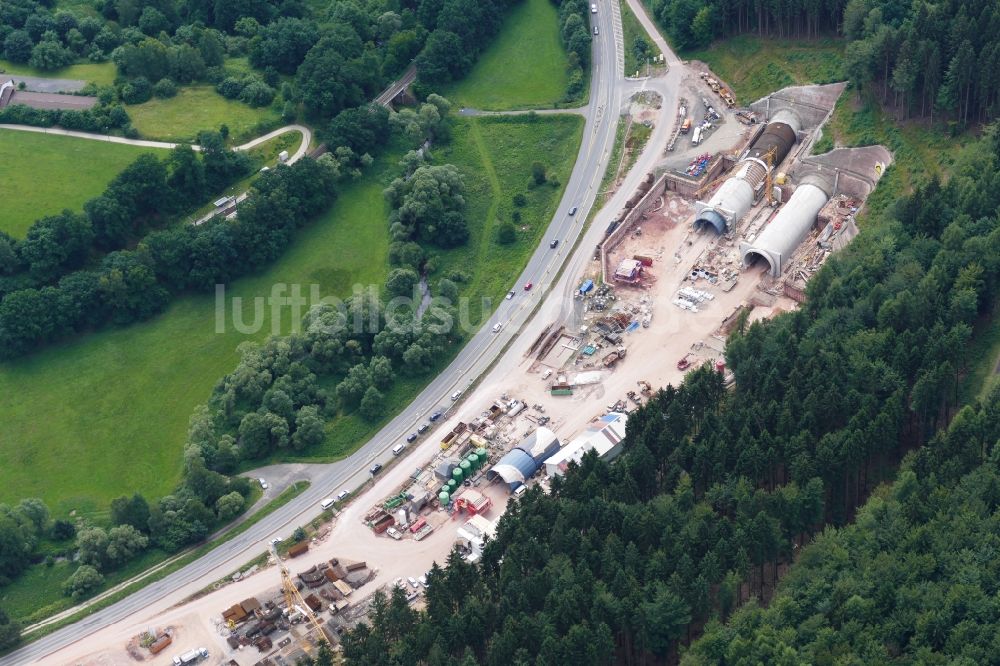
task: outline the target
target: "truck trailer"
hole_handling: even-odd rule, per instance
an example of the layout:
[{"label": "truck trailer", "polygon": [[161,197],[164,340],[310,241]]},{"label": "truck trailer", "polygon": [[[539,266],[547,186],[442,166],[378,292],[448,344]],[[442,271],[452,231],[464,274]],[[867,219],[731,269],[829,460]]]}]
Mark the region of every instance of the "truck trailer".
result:
[{"label": "truck trailer", "polygon": [[209,656],[208,650],[203,647],[193,649],[174,657],[173,662],[174,666],[186,666],[190,664],[193,664]]}]

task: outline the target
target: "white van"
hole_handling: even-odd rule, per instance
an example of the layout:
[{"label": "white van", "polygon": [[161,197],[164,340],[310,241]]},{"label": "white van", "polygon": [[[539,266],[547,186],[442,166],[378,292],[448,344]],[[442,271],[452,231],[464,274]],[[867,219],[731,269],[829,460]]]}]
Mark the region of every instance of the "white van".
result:
[{"label": "white van", "polygon": [[526,485],[522,484],[515,489],[513,493],[513,497],[520,497],[525,493],[527,489]]},{"label": "white van", "polygon": [[392,453],[395,457],[396,456],[400,455],[405,448],[405,444],[401,443],[392,448]]},{"label": "white van", "polygon": [[323,510],[326,510],[332,507],[335,502],[334,498],[327,498],[322,501],[320,505]]},{"label": "white van", "polygon": [[551,376],[553,372],[551,369],[547,369],[542,375],[541,379],[543,380],[543,381],[548,379]]},{"label": "white van", "polygon": [[462,394],[462,390],[459,390],[454,392],[451,396],[451,400],[453,401],[457,401]]},{"label": "white van", "polygon": [[596,14],[597,12],[597,5],[594,3],[592,3],[591,6],[591,12],[592,14]]}]

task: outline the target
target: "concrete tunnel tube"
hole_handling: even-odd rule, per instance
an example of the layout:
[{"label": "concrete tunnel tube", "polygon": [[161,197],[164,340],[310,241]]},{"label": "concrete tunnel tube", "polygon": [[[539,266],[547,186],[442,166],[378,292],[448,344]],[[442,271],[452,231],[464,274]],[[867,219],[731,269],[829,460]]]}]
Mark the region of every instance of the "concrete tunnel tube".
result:
[{"label": "concrete tunnel tube", "polygon": [[764,156],[773,149],[774,157],[771,165],[772,169],[783,161],[795,143],[801,123],[797,115],[789,109],[784,109],[775,114],[774,118],[750,146],[731,175],[699,212],[694,222],[694,229],[698,231],[709,226],[720,235],[724,233],[729,223],[740,220],[753,205],[756,191],[766,177],[768,169]]},{"label": "concrete tunnel tube", "polygon": [[778,278],[796,249],[807,236],[819,213],[832,194],[832,188],[827,179],[818,174],[811,174],[804,177],[788,201],[752,243],[740,243],[743,267],[749,268],[762,258],[768,262],[770,275]]}]

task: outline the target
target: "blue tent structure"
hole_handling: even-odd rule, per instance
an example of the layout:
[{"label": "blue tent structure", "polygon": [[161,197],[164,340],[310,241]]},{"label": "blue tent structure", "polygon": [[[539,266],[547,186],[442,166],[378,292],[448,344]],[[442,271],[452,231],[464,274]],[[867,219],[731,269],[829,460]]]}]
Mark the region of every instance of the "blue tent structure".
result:
[{"label": "blue tent structure", "polygon": [[551,457],[560,447],[560,442],[553,432],[546,428],[538,428],[502,457],[487,473],[487,480],[492,481],[499,477],[503,479],[509,486],[512,491],[518,486],[523,484],[543,466],[545,460]]}]

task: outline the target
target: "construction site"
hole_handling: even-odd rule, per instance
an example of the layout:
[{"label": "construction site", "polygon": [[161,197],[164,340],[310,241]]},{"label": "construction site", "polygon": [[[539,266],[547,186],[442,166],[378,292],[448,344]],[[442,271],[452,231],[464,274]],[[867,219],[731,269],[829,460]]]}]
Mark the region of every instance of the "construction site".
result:
[{"label": "construction site", "polygon": [[240,666],[283,666],[315,652],[319,639],[336,646],[342,633],[366,618],[374,591],[401,588],[415,608],[422,606],[432,562],[443,563],[454,547],[470,562],[477,562],[509,503],[534,485],[543,488],[590,452],[610,461],[620,452],[629,414],[664,386],[681,382],[686,372],[708,365],[728,387],[735,381],[725,362],[725,342],[737,321],[754,321],[797,308],[804,298],[807,282],[831,255],[846,246],[857,233],[856,218],[892,158],[881,145],[810,154],[845,84],[786,88],[740,109],[727,86],[707,70],[687,75],[676,108],[661,108],[653,95],[639,101],[659,113],[635,118],[638,123],[669,122],[675,126],[668,144],[655,146],[661,163],[646,175],[604,230],[600,243],[586,248],[590,260],[565,293],[551,292],[548,297],[562,299],[558,313],[530,343],[515,369],[489,376],[430,420],[444,416],[413,456],[404,442],[393,448],[394,464],[377,478],[374,471],[357,499],[326,512],[327,521],[280,553],[273,543],[266,561],[235,573],[155,625],[128,636],[126,653],[108,650],[88,663],[225,663]]},{"label": "construction site", "polygon": [[[686,372],[709,363],[729,386],[735,381],[723,358],[727,337],[744,312],[750,322],[797,308],[804,298],[806,284],[830,255],[846,246],[857,233],[856,217],[892,159],[883,146],[833,150],[820,156],[810,153],[845,84],[786,88],[741,109],[718,78],[704,71],[685,80],[687,96],[678,101],[676,126],[658,170],[648,173],[604,231],[604,236],[561,313],[528,348],[522,373],[505,377],[504,383],[485,387],[492,394],[516,395],[521,403],[539,410],[532,420],[559,433],[581,431],[605,413],[627,413],[645,400],[650,388],[679,383]],[[701,128],[697,141],[690,128]]]},{"label": "construction site", "polygon": [[[700,82],[717,93],[721,112],[703,101],[701,126],[708,122],[733,125],[713,138],[734,137],[734,144],[722,152],[698,152],[693,144],[667,158],[687,160],[685,169],[666,167],[647,175],[595,247],[592,260],[570,295],[561,320],[552,322],[529,345],[520,372],[507,375],[501,383],[481,385],[469,399],[465,417],[453,416],[438,432],[436,453],[372,505],[358,507],[360,520],[374,538],[405,550],[407,544],[429,539],[456,548],[471,562],[477,561],[511,498],[536,484],[547,490],[550,480],[590,451],[609,461],[619,453],[628,414],[661,386],[682,381],[684,373],[708,363],[729,386],[734,380],[724,361],[725,340],[742,312],[752,321],[798,307],[809,279],[831,254],[844,247],[857,233],[855,217],[892,158],[884,148],[840,149],[817,157],[808,153],[844,85],[785,89],[742,110],[727,100],[725,87],[708,74]],[[417,604],[422,586],[399,577],[392,584],[401,585]]]}]

